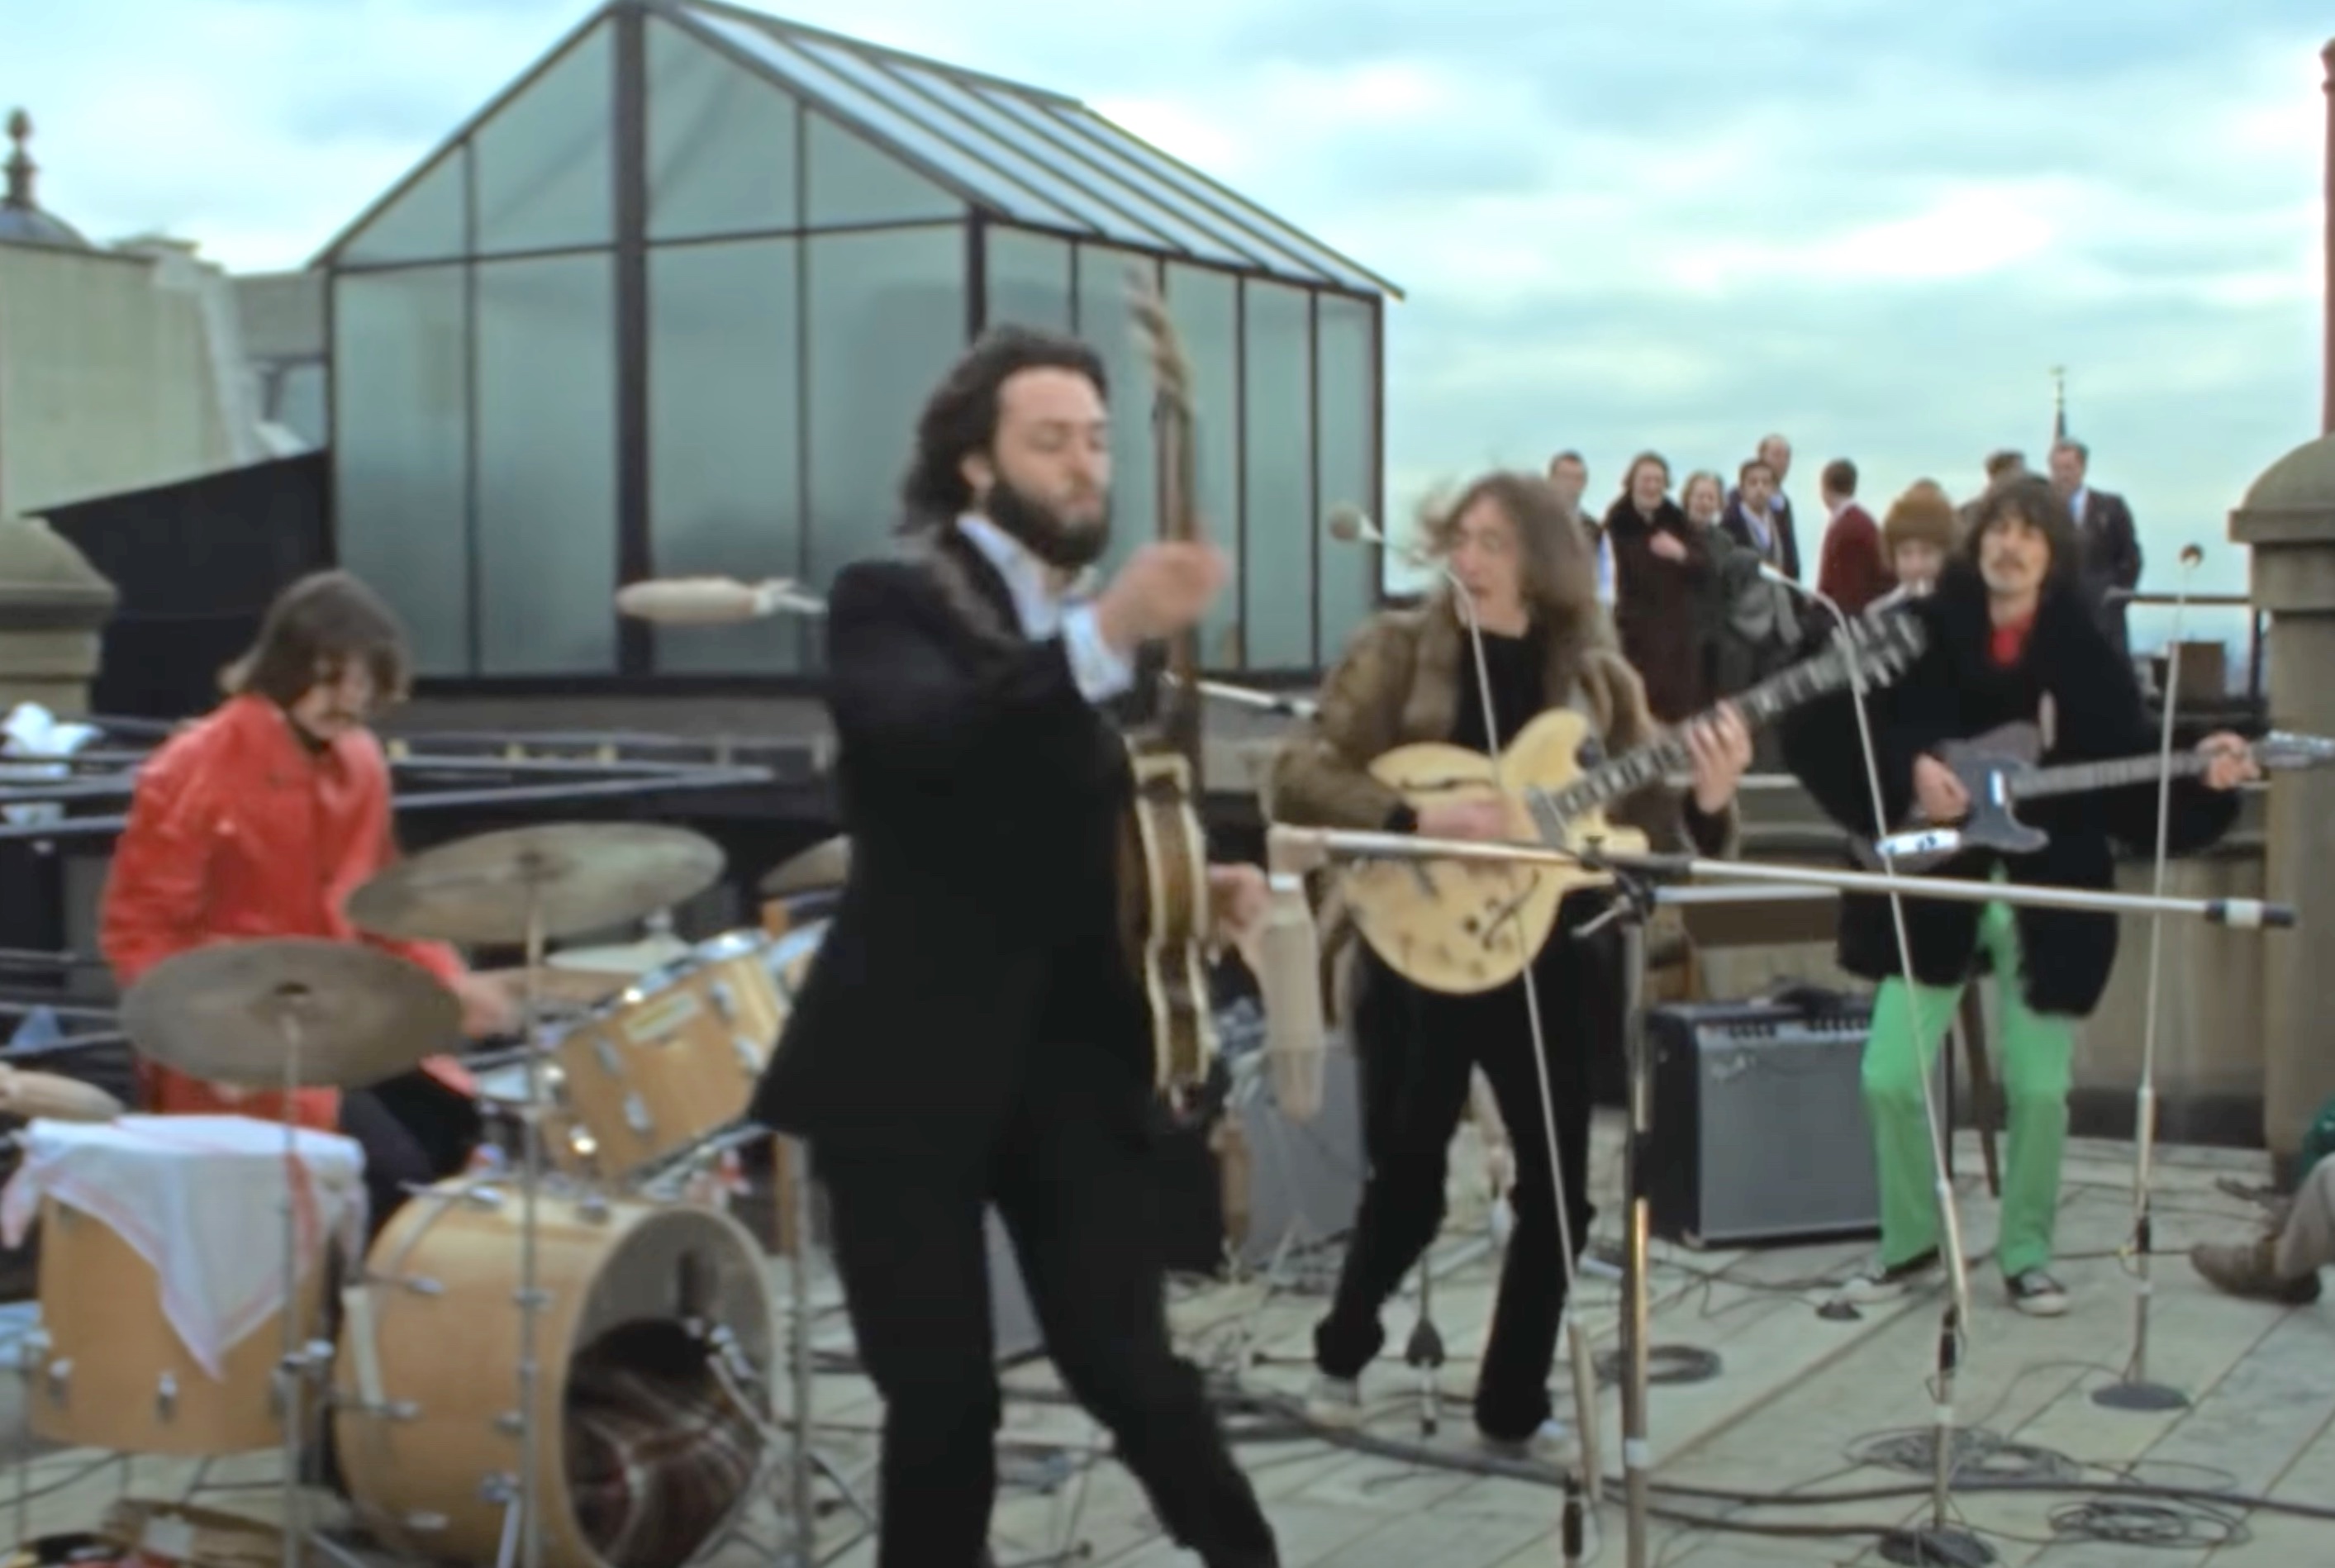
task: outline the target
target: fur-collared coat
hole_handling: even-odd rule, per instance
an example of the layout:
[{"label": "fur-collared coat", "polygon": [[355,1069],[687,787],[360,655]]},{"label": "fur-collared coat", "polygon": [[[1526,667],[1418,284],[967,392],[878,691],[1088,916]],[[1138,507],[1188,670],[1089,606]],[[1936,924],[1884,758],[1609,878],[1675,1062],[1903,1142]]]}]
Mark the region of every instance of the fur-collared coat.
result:
[{"label": "fur-collared coat", "polygon": [[[1897,683],[1872,696],[1871,717],[1884,806],[1894,828],[1912,811],[1914,761],[1946,740],[1973,738],[2010,721],[2035,721],[2049,709],[2045,766],[2155,753],[2160,743],[2128,660],[2103,635],[2078,587],[2063,582],[2046,587],[2020,663],[2005,670],[1991,663],[1988,591],[1974,566],[1951,563],[1930,595],[1906,599],[1890,613],[1920,615],[1931,636],[1927,650]],[[2047,847],[2034,855],[2007,857],[1971,851],[1937,868],[1936,876],[1984,880],[1999,866],[2011,884],[2105,891],[2114,885],[2114,838],[2137,853],[2154,854],[2158,789],[2154,782],[2022,804],[2019,818],[2050,836]],[[2022,995],[2037,1013],[2083,1016],[2096,1009],[2110,976],[2117,948],[2118,919],[2114,915],[2030,906],[2015,910],[2022,957]],[[1828,814],[1850,833],[1869,838],[1876,833],[1854,711],[1846,694],[1804,707],[1782,723],[1787,764]],[[1907,897],[1904,909],[1914,973],[1923,985],[1957,985],[1972,973],[1981,905]],[[1841,900],[1839,963],[1852,973],[1877,982],[1901,974],[1893,920],[1885,895],[1846,894]],[[2172,786],[2168,851],[2186,854],[2226,833],[2240,810],[2236,791],[2214,792],[2193,778]]]},{"label": "fur-collared coat", "polygon": [[[1268,819],[1295,826],[1373,830],[1386,828],[1404,801],[1368,772],[1369,763],[1400,745],[1448,741],[1457,721],[1468,635],[1446,595],[1438,595],[1418,608],[1384,611],[1362,627],[1326,681],[1317,714],[1283,750],[1270,773],[1264,803]],[[1651,740],[1657,731],[1640,679],[1620,653],[1609,619],[1600,611],[1573,623],[1548,626],[1543,701],[1554,706],[1576,689],[1610,758]],[[1644,830],[1656,851],[1693,848],[1706,855],[1732,854],[1739,835],[1735,807],[1705,818],[1684,791],[1656,786],[1616,804],[1609,818]],[[1334,901],[1323,911],[1325,960],[1333,960],[1352,931]]]}]

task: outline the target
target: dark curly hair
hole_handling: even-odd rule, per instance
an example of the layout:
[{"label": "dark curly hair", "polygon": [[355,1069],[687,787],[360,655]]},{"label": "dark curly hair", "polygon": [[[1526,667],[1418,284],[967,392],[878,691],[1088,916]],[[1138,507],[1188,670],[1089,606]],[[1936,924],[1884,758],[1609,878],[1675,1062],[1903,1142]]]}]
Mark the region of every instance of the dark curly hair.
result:
[{"label": "dark curly hair", "polygon": [[2059,585],[2074,580],[2082,561],[2082,546],[2069,508],[2046,479],[2027,475],[1999,483],[1985,492],[1975,506],[1972,520],[1962,537],[1962,556],[1974,566],[1982,562],[1984,536],[1994,526],[2013,516],[2045,535],[2051,556],[2045,580]]},{"label": "dark curly hair", "polygon": [[1060,369],[1081,374],[1109,401],[1108,376],[1100,356],[1085,343],[1066,334],[1013,324],[1002,324],[986,332],[960,359],[927,401],[917,421],[913,457],[900,485],[903,532],[933,528],[962,514],[972,502],[972,490],[961,469],[965,456],[988,449],[998,430],[1000,389],[1013,375],[1032,369]]}]

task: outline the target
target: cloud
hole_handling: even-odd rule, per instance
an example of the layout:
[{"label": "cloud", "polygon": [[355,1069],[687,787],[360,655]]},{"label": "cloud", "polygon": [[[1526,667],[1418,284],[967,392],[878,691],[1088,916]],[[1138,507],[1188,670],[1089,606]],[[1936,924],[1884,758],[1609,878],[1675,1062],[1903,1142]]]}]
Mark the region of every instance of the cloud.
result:
[{"label": "cloud", "polygon": [[[943,0],[788,0],[790,17],[1075,95],[1410,289],[1389,313],[1389,459],[1395,493],[1490,461],[1536,466],[1563,444],[1587,450],[1601,489],[1638,447],[1662,448],[1680,469],[1731,466],[1765,429],[1792,432],[1803,459],[1792,489],[1812,515],[1814,470],[1829,455],[1854,455],[1880,495],[1923,473],[1966,489],[1985,450],[2047,440],[2052,364],[2069,365],[2071,418],[2095,447],[2098,479],[2129,494],[2157,559],[2191,536],[2211,542],[2224,586],[2243,576],[2221,518],[2255,471],[2317,428],[2324,7],[2297,0],[2127,0],[2109,10],[1998,0],[1644,0],[1601,7],[1493,0],[1186,0],[1171,13],[1092,13],[1075,29],[1035,2],[975,9]],[[167,226],[243,267],[297,265],[590,11],[587,0],[382,0],[360,8],[288,0],[91,0],[13,22],[9,53],[41,125],[46,195],[60,213],[97,235]]]}]

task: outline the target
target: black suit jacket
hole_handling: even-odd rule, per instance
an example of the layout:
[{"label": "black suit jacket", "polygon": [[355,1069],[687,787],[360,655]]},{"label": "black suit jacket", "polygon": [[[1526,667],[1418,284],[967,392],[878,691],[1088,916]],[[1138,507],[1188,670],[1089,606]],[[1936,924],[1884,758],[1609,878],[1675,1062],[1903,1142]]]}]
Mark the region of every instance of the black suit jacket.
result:
[{"label": "black suit jacket", "polygon": [[2123,497],[2108,492],[2087,489],[2082,515],[2075,518],[2085,548],[2078,579],[2081,592],[2093,606],[2099,624],[2119,652],[2129,651],[2125,602],[2107,600],[2108,590],[2136,588],[2143,568],[2143,558],[2132,514]]},{"label": "black suit jacket", "polygon": [[1119,732],[1078,691],[1062,642],[1023,639],[1008,587],[972,546],[946,528],[925,557],[855,563],[838,575],[827,607],[828,701],[839,744],[836,770],[842,822],[854,848],[848,885],[749,1113],[766,1127],[921,1163],[978,1156],[999,1135],[1032,1071],[1074,1071],[1094,1115],[1144,1137],[1152,1107],[1148,1015],[1119,936],[1118,851],[1132,778]]},{"label": "black suit jacket", "polygon": [[[1926,623],[1929,646],[1898,682],[1872,694],[1868,706],[1888,827],[1903,825],[1913,808],[1915,760],[1949,740],[1972,738],[2010,721],[2035,721],[2048,695],[2054,732],[2042,766],[2153,754],[2160,744],[2130,664],[2105,640],[2076,586],[2055,581],[2045,592],[2020,661],[2006,670],[1993,664],[1987,590],[1975,567],[1952,561],[1928,596],[1908,600],[1901,611]],[[2114,885],[2116,843],[2142,855],[2155,852],[2158,787],[2154,781],[2023,803],[2019,818],[2049,837],[2036,854],[2006,857],[1968,850],[1936,869],[1939,876],[1985,880],[1999,864],[2011,884],[2105,891]],[[2118,945],[2117,915],[2030,905],[2015,912],[2023,957],[2022,993],[2040,1013],[2088,1016],[2106,991]],[[1827,814],[1860,839],[1877,835],[1852,696],[1844,692],[1801,707],[1779,724],[1788,766]],[[1924,985],[1957,985],[1968,976],[1976,949],[1981,905],[1906,896],[1904,904],[1914,972]],[[1899,975],[1902,963],[1886,895],[1844,894],[1840,903],[1838,962],[1852,974],[1876,982]],[[2195,778],[2176,780],[2170,792],[2168,852],[2185,855],[2227,833],[2241,808],[2237,793],[2212,791]]]},{"label": "black suit jacket", "polygon": [[[1797,542],[1795,521],[1788,497],[1769,512],[1770,527],[1776,538],[1772,564],[1795,581],[1801,581],[1801,562]],[[1739,491],[1730,491],[1720,525],[1723,530],[1744,547],[1767,557],[1743,514]]]}]

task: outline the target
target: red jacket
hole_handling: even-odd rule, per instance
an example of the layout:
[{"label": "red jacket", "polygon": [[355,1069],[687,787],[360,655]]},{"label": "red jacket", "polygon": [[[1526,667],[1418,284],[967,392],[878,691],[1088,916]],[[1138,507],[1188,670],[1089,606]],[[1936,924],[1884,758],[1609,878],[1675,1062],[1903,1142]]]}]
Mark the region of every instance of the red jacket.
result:
[{"label": "red jacket", "polygon": [[[300,936],[365,941],[406,958],[450,982],[465,973],[461,960],[444,944],[385,942],[357,932],[342,911],[348,895],[395,859],[388,766],[376,739],[359,729],[315,752],[297,736],[281,709],[266,698],[238,696],[167,741],[143,764],[113,858],[100,915],[101,947],[124,992],[163,960],[211,941]],[[272,1120],[282,1117],[282,1091],[237,1093],[148,1061],[140,1072],[153,1110],[169,1113],[240,1113]],[[331,1131],[338,1123],[339,1092],[320,1088],[297,1091],[295,1118],[301,1125]],[[448,1058],[426,1064],[453,1086],[468,1089],[467,1075]]]},{"label": "red jacket", "polygon": [[1817,588],[1835,600],[1845,613],[1854,616],[1895,586],[1894,575],[1884,556],[1881,532],[1870,513],[1852,501],[1828,527],[1822,544]]}]

